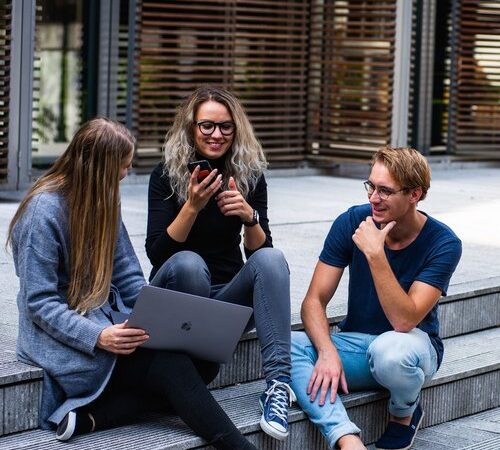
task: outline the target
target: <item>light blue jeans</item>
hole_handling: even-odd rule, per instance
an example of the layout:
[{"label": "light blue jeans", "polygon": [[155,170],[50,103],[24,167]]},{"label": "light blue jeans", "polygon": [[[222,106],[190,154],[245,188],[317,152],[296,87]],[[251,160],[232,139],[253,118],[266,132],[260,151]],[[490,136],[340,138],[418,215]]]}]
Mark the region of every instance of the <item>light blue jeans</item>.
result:
[{"label": "light blue jeans", "polygon": [[288,265],[281,251],[273,248],[262,248],[253,253],[239,272],[227,284],[211,285],[211,278],[209,270],[205,262],[197,253],[190,251],[182,251],[175,254],[166,261],[151,280],[152,285],[252,307],[254,311],[247,330],[255,326],[261,349],[263,371],[267,382],[275,379],[290,382],[290,354],[290,277]]},{"label": "light blue jeans", "polygon": [[[432,378],[437,369],[437,354],[427,334],[417,328],[407,333],[389,331],[377,336],[353,332],[340,332],[331,336],[342,362],[349,392],[362,390],[386,388],[390,391],[389,412],[397,417],[411,416],[417,405],[423,383]],[[324,405],[319,407],[318,397],[312,403],[306,391],[318,354],[305,332],[292,332],[292,388],[303,410],[326,438],[330,447],[334,448],[335,444],[339,438],[347,434],[357,434],[361,431],[349,418],[341,399],[337,394],[334,404],[330,403],[328,395]]]}]

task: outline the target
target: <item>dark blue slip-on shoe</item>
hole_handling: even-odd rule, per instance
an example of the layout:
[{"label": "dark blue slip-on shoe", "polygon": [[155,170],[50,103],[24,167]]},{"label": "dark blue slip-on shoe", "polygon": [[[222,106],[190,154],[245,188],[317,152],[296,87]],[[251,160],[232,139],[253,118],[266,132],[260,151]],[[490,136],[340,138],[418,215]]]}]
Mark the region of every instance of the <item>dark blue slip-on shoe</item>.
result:
[{"label": "dark blue slip-on shoe", "polygon": [[389,422],[387,428],[383,434],[375,444],[375,448],[378,450],[406,450],[410,449],[413,443],[424,416],[423,411],[419,403],[413,414],[410,424],[407,426],[393,422]]}]

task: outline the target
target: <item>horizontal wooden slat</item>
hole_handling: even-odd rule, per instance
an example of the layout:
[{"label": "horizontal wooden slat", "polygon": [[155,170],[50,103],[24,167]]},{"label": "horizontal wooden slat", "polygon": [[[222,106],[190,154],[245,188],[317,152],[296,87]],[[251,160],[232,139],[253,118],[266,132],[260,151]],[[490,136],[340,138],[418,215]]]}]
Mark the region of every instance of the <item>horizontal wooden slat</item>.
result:
[{"label": "horizontal wooden slat", "polygon": [[[193,1],[186,3],[179,2],[178,0],[165,0],[161,2],[150,1],[148,3],[151,8],[164,9],[170,9],[174,10],[176,9],[184,11],[189,10],[194,10],[201,7],[204,10],[212,9],[213,10],[219,9],[226,10],[227,6],[227,0],[211,0],[208,2],[203,0]],[[273,0],[271,6],[269,1],[270,0],[246,0],[242,1],[240,0],[240,5],[244,4],[249,6],[254,5],[252,10],[258,12],[259,10],[258,6],[265,6],[267,10],[270,6],[281,8],[285,7],[291,9],[295,7],[302,8],[301,3],[303,2],[292,2],[285,0],[280,1],[278,0]]]},{"label": "horizontal wooden slat", "polygon": [[288,40],[291,42],[307,40],[307,35],[303,34],[299,35],[292,35],[284,33],[263,33],[261,30],[259,33],[246,32],[239,30],[236,32],[235,30],[229,31],[227,29],[221,30],[206,30],[183,28],[185,29],[174,29],[174,33],[170,28],[160,28],[150,27],[145,29],[141,29],[141,33],[146,42],[151,40],[150,35],[155,36],[176,36],[177,38],[184,37],[193,37],[200,38],[204,37],[208,39],[216,37],[221,39],[223,38],[227,39],[238,38],[243,40],[250,39],[261,39],[271,39],[271,42],[266,41],[266,45],[273,45],[272,41],[279,43],[282,40]]}]

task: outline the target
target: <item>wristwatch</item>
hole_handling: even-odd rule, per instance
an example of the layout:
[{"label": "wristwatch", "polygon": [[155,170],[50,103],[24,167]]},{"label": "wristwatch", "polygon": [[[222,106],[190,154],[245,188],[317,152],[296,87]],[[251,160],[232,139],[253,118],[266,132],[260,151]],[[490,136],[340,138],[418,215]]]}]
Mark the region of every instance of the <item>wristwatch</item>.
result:
[{"label": "wristwatch", "polygon": [[259,215],[257,210],[255,208],[253,211],[252,220],[248,222],[243,222],[243,225],[247,227],[252,227],[258,224],[259,222]]}]

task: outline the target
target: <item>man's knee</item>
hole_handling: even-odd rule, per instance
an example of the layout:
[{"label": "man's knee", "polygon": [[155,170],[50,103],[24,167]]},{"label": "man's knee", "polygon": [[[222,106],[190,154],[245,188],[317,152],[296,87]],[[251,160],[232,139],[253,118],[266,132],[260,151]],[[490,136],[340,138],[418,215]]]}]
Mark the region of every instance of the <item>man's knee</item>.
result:
[{"label": "man's knee", "polygon": [[368,349],[368,357],[370,369],[375,379],[381,384],[387,387],[396,383],[403,383],[407,380],[409,375],[416,375],[415,370],[418,364],[413,340],[409,333],[402,333],[394,331],[389,331],[378,336],[371,344]]},{"label": "man's knee", "polygon": [[405,341],[404,336],[405,333],[401,333],[393,331],[389,331],[380,335],[375,339],[373,341],[368,348],[368,356],[371,368],[375,363],[378,367],[385,366],[389,366],[398,365],[405,355],[406,351],[405,346],[400,344]]}]

